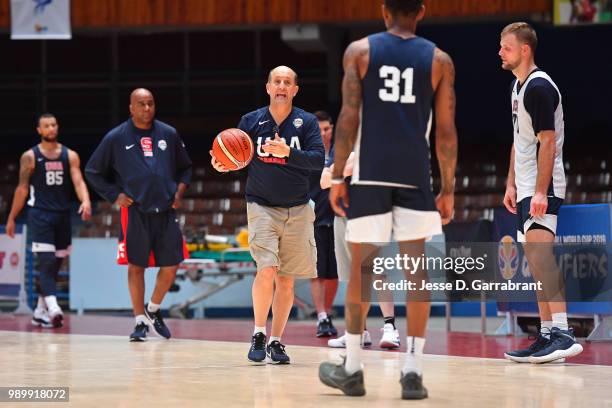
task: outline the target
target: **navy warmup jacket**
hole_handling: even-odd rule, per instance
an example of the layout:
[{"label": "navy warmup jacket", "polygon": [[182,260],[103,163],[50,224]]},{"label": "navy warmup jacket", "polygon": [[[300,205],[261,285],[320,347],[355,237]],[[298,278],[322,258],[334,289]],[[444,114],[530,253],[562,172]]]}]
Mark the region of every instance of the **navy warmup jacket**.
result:
[{"label": "navy warmup jacket", "polygon": [[121,192],[132,198],[142,212],[159,212],[167,210],[171,207],[179,182],[190,184],[192,163],[175,128],[155,119],[151,129],[145,130],[136,128],[132,120],[129,119],[107,133],[89,160],[85,168],[85,176],[96,192],[110,202],[115,202]]},{"label": "navy warmup jacket", "polygon": [[[288,208],[304,204],[309,201],[309,178],[312,171],[322,171],[324,163],[325,154],[317,119],[314,115],[294,106],[288,117],[280,124],[276,124],[268,108],[264,107],[243,116],[238,126],[252,138],[256,150],[254,158],[250,164],[246,189],[246,202],[254,202],[262,205]],[[279,137],[284,138],[291,149],[289,157],[280,158],[264,152],[262,148],[267,139],[274,139],[275,130],[279,132]]]}]

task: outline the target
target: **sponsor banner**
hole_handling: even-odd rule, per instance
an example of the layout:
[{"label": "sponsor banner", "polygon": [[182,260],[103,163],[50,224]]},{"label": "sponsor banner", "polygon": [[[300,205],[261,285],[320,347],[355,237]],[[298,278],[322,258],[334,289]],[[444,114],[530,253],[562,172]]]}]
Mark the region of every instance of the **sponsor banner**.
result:
[{"label": "sponsor banner", "polygon": [[70,0],[11,0],[11,39],[17,40],[66,39],[71,39],[70,6]]}]

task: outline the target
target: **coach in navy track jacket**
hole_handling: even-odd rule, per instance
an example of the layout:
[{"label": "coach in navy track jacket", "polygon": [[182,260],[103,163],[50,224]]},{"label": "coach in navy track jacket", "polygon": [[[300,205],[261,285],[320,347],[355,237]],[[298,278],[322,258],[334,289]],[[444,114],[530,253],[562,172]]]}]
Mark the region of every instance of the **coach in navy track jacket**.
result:
[{"label": "coach in navy track jacket", "polygon": [[[281,339],[294,298],[294,279],[308,279],[316,277],[316,248],[313,225],[315,217],[314,210],[309,203],[309,176],[311,171],[321,171],[324,164],[324,149],[317,120],[314,115],[293,106],[292,102],[299,89],[297,75],[290,67],[280,66],[270,71],[266,87],[270,100],[270,105],[244,115],[238,126],[252,138],[256,151],[249,167],[246,193],[250,251],[257,265],[257,271],[252,290],[255,326],[248,355],[250,361],[261,362],[268,358],[270,362],[277,364],[288,364],[290,360]],[[271,304],[274,311],[270,339],[266,335],[266,322]],[[224,172],[229,171],[212,156],[211,163],[217,171]]]},{"label": "coach in navy track jacket", "polygon": [[[267,106],[242,116],[238,127],[250,135],[256,148],[253,160],[249,166],[248,178],[246,188],[246,202],[253,202],[263,205],[287,208],[307,203],[309,199],[309,178],[312,171],[321,171],[324,165],[325,153],[321,138],[317,120],[315,116],[297,107],[293,107],[286,119],[277,126]],[[275,132],[280,136],[291,149],[288,157],[276,157],[272,154],[264,152],[263,147],[266,141],[275,138]]]},{"label": "coach in navy track jacket", "polygon": [[[172,334],[162,320],[160,306],[165,295],[174,281],[178,266],[187,254],[175,209],[180,208],[182,197],[190,180],[192,163],[179,136],[174,128],[160,121],[155,120],[155,101],[150,91],[141,88],[133,91],[130,97],[130,118],[109,132],[103,139],[86,165],[85,172],[87,178],[97,192],[108,201],[121,206],[121,226],[118,256],[118,263],[128,263],[128,281],[136,323],[134,331],[129,337],[130,341],[145,341],[151,326],[161,337],[170,338]],[[144,305],[144,271],[147,266],[160,266],[155,289],[149,303]]]},{"label": "coach in navy track jacket", "polygon": [[[85,171],[87,179],[99,195],[113,204],[121,192],[132,198],[142,212],[160,212],[171,208],[179,183],[189,184],[191,176],[191,161],[177,132],[174,128],[158,120],[153,121],[151,130],[138,129],[130,118],[107,133],[88,162]],[[145,156],[144,150],[149,148],[141,146],[142,137],[149,137],[151,141],[151,156]]]}]

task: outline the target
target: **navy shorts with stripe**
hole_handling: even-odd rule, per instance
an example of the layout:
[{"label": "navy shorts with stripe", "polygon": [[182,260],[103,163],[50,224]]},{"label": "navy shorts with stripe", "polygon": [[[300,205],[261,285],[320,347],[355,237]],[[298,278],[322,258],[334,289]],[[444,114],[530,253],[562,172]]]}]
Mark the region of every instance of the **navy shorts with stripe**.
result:
[{"label": "navy shorts with stripe", "polygon": [[150,254],[153,254],[155,265],[160,267],[178,265],[184,260],[183,239],[176,211],[172,209],[158,213],[145,213],[140,211],[136,205],[131,205],[127,211],[127,217],[122,218],[122,224],[125,224],[125,218],[127,219],[127,225],[121,225],[120,242],[124,242],[128,263],[142,267],[148,267]]},{"label": "navy shorts with stripe", "polygon": [[64,251],[68,250],[71,244],[71,220],[69,211],[53,211],[30,207],[28,211],[28,234],[32,242],[32,252],[51,252]]},{"label": "navy shorts with stripe", "polygon": [[374,185],[358,185],[350,184],[349,189],[349,206],[346,210],[348,220],[347,225],[346,238],[348,242],[363,243],[386,243],[394,240],[399,242],[404,241],[427,239],[442,232],[440,216],[436,208],[432,190]]},{"label": "navy shorts with stripe", "polygon": [[556,236],[557,218],[560,208],[563,203],[563,199],[552,196],[547,197],[548,203],[546,214],[544,216],[536,217],[532,217],[529,212],[532,196],[523,199],[517,203],[517,240],[520,242],[525,242],[525,237],[524,236],[528,230],[535,229],[544,229],[549,231]]}]

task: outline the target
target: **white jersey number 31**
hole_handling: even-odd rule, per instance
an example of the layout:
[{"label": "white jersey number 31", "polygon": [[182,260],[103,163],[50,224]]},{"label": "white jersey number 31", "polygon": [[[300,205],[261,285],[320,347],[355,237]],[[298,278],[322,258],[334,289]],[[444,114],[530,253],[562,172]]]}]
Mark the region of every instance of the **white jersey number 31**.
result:
[{"label": "white jersey number 31", "polygon": [[[415,95],[413,95],[413,87],[414,69],[411,67],[406,68],[402,73],[398,68],[394,66],[382,65],[379,70],[379,77],[384,79],[384,88],[379,89],[379,98],[385,102],[397,102],[409,104],[415,103],[416,101]],[[403,92],[400,97],[400,83],[403,78]]]}]

